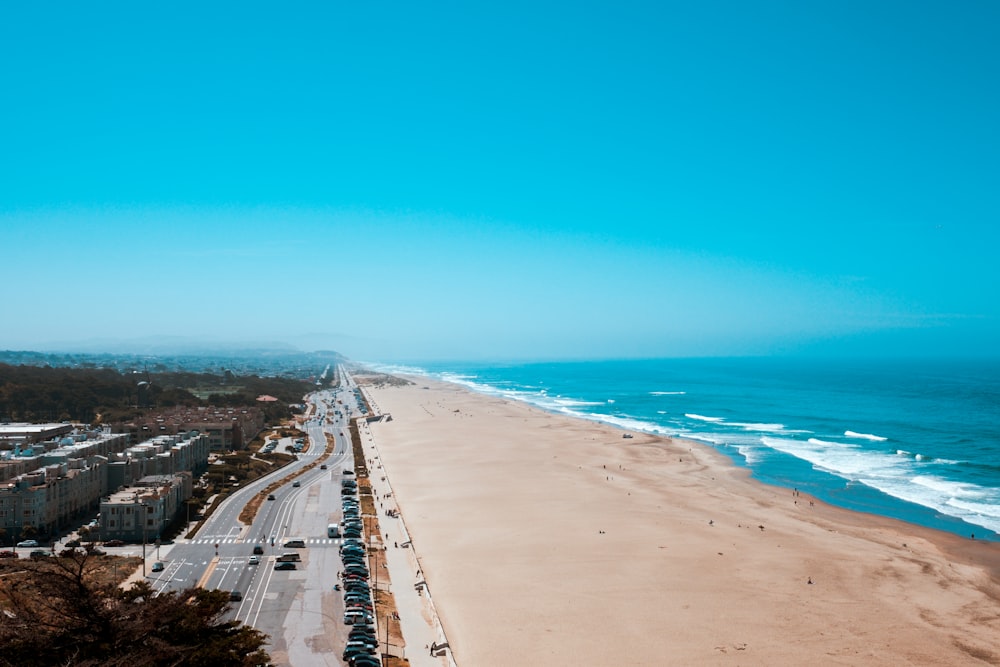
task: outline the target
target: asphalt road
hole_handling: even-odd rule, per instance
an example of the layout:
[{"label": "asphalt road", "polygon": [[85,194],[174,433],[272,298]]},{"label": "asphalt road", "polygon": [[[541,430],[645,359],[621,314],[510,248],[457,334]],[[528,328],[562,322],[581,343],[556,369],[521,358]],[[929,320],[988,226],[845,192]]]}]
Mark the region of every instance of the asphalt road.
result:
[{"label": "asphalt road", "polygon": [[[344,468],[353,469],[353,456],[346,436],[349,413],[358,411],[351,389],[318,391],[307,399],[317,406],[316,418],[306,424],[310,446],[296,462],[241,489],[218,507],[193,540],[172,545],[163,559],[164,571],[147,574],[147,580],[158,590],[175,590],[195,586],[240,592],[243,600],[232,602],[234,617],[270,636],[269,651],[276,665],[341,665],[340,655],[349,629],[343,622],[343,603],[341,594],[333,590],[341,563],[338,550],[340,540],[326,537],[328,523],[341,523],[341,480]],[[290,479],[274,492],[275,500],[264,502],[252,525],[243,527],[237,518],[251,497],[275,481],[318,460],[329,468],[322,471],[319,466],[295,478],[297,488]],[[301,558],[295,571],[274,571],[275,558],[286,552],[298,552]],[[326,431],[335,436],[335,453],[324,457]],[[258,565],[248,563],[255,544],[264,548]],[[290,539],[303,539],[307,547],[295,549],[282,546]]]}]

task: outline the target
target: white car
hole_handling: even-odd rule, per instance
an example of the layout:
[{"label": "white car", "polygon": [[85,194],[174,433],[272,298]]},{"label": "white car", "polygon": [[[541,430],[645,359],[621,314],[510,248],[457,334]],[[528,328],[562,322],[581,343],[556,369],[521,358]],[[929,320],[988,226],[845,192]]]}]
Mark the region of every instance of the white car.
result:
[{"label": "white car", "polygon": [[18,542],[16,546],[20,548],[38,547],[39,545],[36,540],[23,540],[25,541]]},{"label": "white car", "polygon": [[260,563],[260,557],[256,555],[254,555],[249,557],[248,564],[251,565],[256,565]]}]

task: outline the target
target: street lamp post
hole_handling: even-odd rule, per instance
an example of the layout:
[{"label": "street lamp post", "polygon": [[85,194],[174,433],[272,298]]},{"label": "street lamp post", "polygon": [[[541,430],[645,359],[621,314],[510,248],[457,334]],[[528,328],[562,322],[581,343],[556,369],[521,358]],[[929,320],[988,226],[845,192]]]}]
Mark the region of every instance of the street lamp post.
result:
[{"label": "street lamp post", "polygon": [[146,505],[144,501],[140,506],[142,509],[141,513],[142,529],[142,570],[144,579],[146,575],[146,543],[147,539],[146,524],[147,526]]}]

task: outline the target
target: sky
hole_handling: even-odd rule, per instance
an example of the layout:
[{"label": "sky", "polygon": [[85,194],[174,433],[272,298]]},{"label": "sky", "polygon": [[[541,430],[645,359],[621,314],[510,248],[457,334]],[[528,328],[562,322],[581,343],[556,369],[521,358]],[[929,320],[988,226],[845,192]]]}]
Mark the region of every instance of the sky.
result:
[{"label": "sky", "polygon": [[185,3],[19,3],[0,12],[0,349],[123,351],[155,340],[330,349],[367,361],[508,360],[772,355],[871,356],[996,356],[1000,337],[1000,85],[1000,5],[994,2],[506,2],[499,3],[413,2]]}]

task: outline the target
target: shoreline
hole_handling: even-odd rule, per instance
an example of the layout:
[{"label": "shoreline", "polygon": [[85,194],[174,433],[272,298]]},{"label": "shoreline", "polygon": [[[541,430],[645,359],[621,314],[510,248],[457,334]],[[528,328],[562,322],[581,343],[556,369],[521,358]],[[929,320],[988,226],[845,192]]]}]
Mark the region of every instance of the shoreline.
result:
[{"label": "shoreline", "polygon": [[458,664],[552,663],[567,664],[793,664],[821,656],[829,664],[980,664],[1000,664],[992,639],[1000,632],[996,611],[1000,562],[995,543],[973,541],[940,531],[837,507],[751,478],[750,471],[704,443],[638,433],[623,440],[624,431],[607,424],[545,412],[530,405],[413,375],[410,387],[365,386],[392,421],[371,424],[408,528],[421,552],[421,563]]}]

